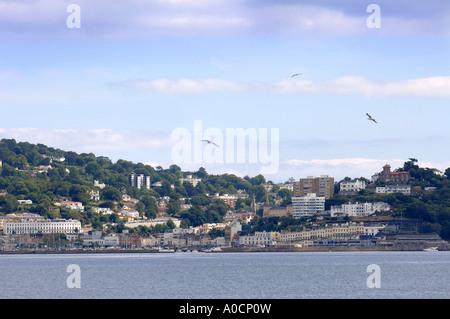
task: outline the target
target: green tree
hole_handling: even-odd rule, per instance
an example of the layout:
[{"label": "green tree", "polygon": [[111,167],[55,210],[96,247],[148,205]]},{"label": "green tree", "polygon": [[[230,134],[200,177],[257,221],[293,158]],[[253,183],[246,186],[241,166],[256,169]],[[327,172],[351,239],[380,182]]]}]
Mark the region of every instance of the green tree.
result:
[{"label": "green tree", "polygon": [[415,203],[409,204],[405,210],[405,216],[411,218],[413,218],[428,222],[434,222],[434,218],[432,214],[429,211],[426,205],[422,202],[416,201]]},{"label": "green tree", "polygon": [[174,215],[179,213],[181,209],[181,201],[179,200],[170,199],[168,204],[167,206],[168,210],[167,211],[169,215]]},{"label": "green tree", "polygon": [[122,200],[122,195],[119,190],[111,186],[107,186],[102,190],[100,191],[100,195],[102,200],[117,201],[117,202]]},{"label": "green tree", "polygon": [[2,206],[4,212],[9,213],[15,212],[18,208],[18,202],[14,195],[10,194],[8,194],[4,196],[0,196],[0,206]]}]

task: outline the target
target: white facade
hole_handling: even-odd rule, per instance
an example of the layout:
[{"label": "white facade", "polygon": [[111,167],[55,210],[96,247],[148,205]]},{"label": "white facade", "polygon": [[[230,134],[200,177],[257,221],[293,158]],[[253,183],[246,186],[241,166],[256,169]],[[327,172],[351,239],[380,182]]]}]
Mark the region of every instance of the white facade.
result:
[{"label": "white facade", "polygon": [[346,223],[344,224],[336,224],[328,225],[325,227],[317,228],[295,232],[282,232],[280,235],[280,242],[299,242],[323,238],[341,239],[350,237],[356,234],[367,234],[363,223]]},{"label": "white facade", "polygon": [[32,200],[24,199],[26,200],[18,200],[16,201],[20,204],[25,204],[29,205],[33,204]]},{"label": "white facade", "polygon": [[279,233],[275,232],[267,232],[263,231],[265,232],[256,232],[252,235],[248,235],[240,236],[239,239],[239,243],[240,245],[251,246],[271,246],[276,244],[276,241],[279,236]]},{"label": "white facade", "polygon": [[325,197],[318,197],[315,193],[311,193],[306,196],[300,197],[292,197],[292,213],[294,218],[299,218],[307,216],[312,216],[316,214],[325,210]]},{"label": "white facade", "polygon": [[66,208],[72,210],[84,211],[84,207],[81,202],[78,202],[68,201],[66,202],[61,202],[61,206]]},{"label": "white facade", "polygon": [[121,215],[125,217],[138,218],[139,218],[140,215],[138,211],[136,210],[132,210],[124,209],[119,212],[119,215]]},{"label": "white facade", "polygon": [[365,181],[359,180],[356,180],[352,181],[344,181],[340,183],[340,191],[343,192],[358,192],[366,188],[366,184]]},{"label": "white facade", "polygon": [[97,190],[92,190],[88,192],[90,196],[90,199],[95,201],[99,201],[100,199],[100,195],[98,190],[96,191]]},{"label": "white facade", "polygon": [[154,227],[158,224],[163,224],[167,223],[169,219],[171,219],[175,225],[176,227],[180,227],[181,223],[181,220],[174,218],[164,217],[160,217],[162,218],[158,218],[150,220],[142,220],[130,222],[125,223],[125,226],[130,228],[134,228],[140,226]]},{"label": "white facade", "polygon": [[375,236],[382,230],[387,226],[385,225],[381,226],[366,226],[364,231],[365,235],[371,236]]},{"label": "white facade", "polygon": [[81,230],[81,225],[80,221],[71,219],[68,220],[64,219],[28,219],[30,220],[25,220],[9,222],[5,223],[4,228],[4,234],[33,234],[40,233],[44,234],[57,233],[74,233]]},{"label": "white facade", "polygon": [[113,211],[109,208],[96,207],[92,207],[92,210],[95,212],[100,213],[105,215],[109,215],[113,213]]},{"label": "white facade", "polygon": [[331,209],[331,217],[334,217],[338,215],[355,216],[369,216],[373,214],[378,211],[390,211],[390,205],[386,203],[380,202],[374,203],[361,203],[347,204],[332,206]]},{"label": "white facade", "polygon": [[411,193],[411,185],[387,185],[383,187],[377,187],[376,189],[376,193],[381,194],[401,193],[406,195],[410,195]]},{"label": "white facade", "polygon": [[187,182],[191,183],[195,188],[196,186],[201,180],[200,178],[193,178],[192,175],[187,175],[187,177],[185,178],[181,178],[179,179],[181,184],[186,181]]},{"label": "white facade", "polygon": [[279,186],[280,191],[282,189],[287,189],[291,191],[293,191],[293,183],[279,183],[276,185]]},{"label": "white facade", "polygon": [[139,189],[140,189],[143,187],[150,189],[151,185],[151,177],[149,176],[145,176],[144,174],[140,174],[138,175],[134,173],[132,173],[129,177],[129,179],[130,185]]}]

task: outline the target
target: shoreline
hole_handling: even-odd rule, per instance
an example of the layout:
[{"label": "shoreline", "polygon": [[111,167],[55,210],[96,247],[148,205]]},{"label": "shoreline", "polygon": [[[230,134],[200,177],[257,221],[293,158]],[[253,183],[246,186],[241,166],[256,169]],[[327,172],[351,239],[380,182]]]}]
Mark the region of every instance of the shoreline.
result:
[{"label": "shoreline", "polygon": [[[221,247],[220,251],[199,250],[198,253],[225,253],[258,252],[300,252],[375,252],[416,252],[423,251],[423,249],[410,249],[397,247],[364,246],[360,247],[352,246],[348,247],[344,246],[326,246],[322,247]],[[109,249],[98,249],[96,250],[62,250],[58,251],[52,250],[28,251],[0,251],[0,255],[11,255],[24,254],[28,255],[51,254],[109,254],[128,253],[145,254],[150,253],[163,254],[180,253],[184,254],[195,253],[189,251],[185,252],[165,251],[161,251],[153,249]],[[439,251],[450,251],[448,245],[444,245],[438,248]]]}]

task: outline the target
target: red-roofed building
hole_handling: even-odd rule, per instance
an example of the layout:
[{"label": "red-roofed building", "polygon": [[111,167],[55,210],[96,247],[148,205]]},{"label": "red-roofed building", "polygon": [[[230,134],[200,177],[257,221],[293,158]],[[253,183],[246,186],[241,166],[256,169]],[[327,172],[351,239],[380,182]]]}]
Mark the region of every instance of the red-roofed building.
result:
[{"label": "red-roofed building", "polygon": [[383,166],[383,171],[376,174],[372,176],[372,181],[375,182],[390,182],[407,183],[410,179],[410,173],[405,171],[399,171],[391,172],[391,167],[389,164],[385,164],[387,165]]}]

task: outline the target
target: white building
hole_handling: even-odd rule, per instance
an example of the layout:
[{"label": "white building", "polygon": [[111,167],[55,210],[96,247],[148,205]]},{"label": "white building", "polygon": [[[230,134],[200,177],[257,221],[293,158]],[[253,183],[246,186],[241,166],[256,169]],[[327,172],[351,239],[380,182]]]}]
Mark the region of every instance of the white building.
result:
[{"label": "white building", "polygon": [[381,202],[374,203],[361,203],[347,204],[332,206],[331,209],[331,217],[336,217],[337,215],[350,216],[369,216],[377,212],[386,211],[390,211],[391,208],[389,204]]},{"label": "white building", "polygon": [[18,200],[16,201],[20,204],[24,204],[29,205],[33,204],[32,200],[26,199],[24,200]]},{"label": "white building", "polygon": [[138,175],[134,173],[132,173],[129,177],[129,181],[130,185],[139,189],[140,189],[143,187],[150,189],[151,185],[151,177],[149,176],[145,176],[144,174],[140,174]]},{"label": "white building", "polygon": [[101,247],[115,247],[119,246],[119,238],[120,237],[111,235],[105,236],[102,237],[102,232],[100,231],[90,231],[87,233],[85,233],[80,236],[80,238],[83,242],[83,246],[88,246],[97,245]]},{"label": "white building", "polygon": [[60,203],[62,207],[64,207],[68,209],[73,210],[84,211],[84,207],[81,202],[69,201],[65,201]]},{"label": "white building", "polygon": [[291,191],[293,191],[293,183],[278,183],[277,185],[281,191],[282,188],[283,189],[287,189]]},{"label": "white building", "polygon": [[95,201],[99,201],[100,199],[100,195],[98,190],[91,190],[87,193],[90,195],[90,199]]},{"label": "white building", "polygon": [[92,210],[97,213],[100,213],[105,215],[109,215],[113,213],[113,211],[109,208],[96,207],[92,207]]},{"label": "white building", "polygon": [[376,187],[376,193],[381,194],[401,193],[406,195],[410,195],[411,193],[411,185],[387,185],[383,187]]},{"label": "white building", "polygon": [[103,189],[107,186],[103,183],[100,183],[96,180],[94,180],[94,186],[96,187],[100,187],[98,188]]},{"label": "white building", "polygon": [[191,183],[195,188],[196,186],[201,180],[200,178],[193,178],[192,175],[187,175],[187,177],[185,178],[181,178],[179,179],[181,184],[186,181],[187,182]]},{"label": "white building", "polygon": [[134,218],[138,219],[140,216],[139,212],[137,210],[129,209],[124,209],[120,211],[119,214],[120,215],[124,217],[127,217]]},{"label": "white building", "polygon": [[0,230],[4,230],[4,225],[9,222],[15,222],[21,220],[31,220],[44,219],[44,217],[40,215],[32,213],[24,212],[26,213],[12,213],[8,214],[5,216],[0,216]]},{"label": "white building", "polygon": [[140,226],[154,227],[158,224],[166,224],[169,220],[170,219],[172,220],[176,227],[180,227],[181,223],[181,220],[175,218],[163,217],[162,217],[150,220],[142,220],[130,222],[125,223],[125,226],[130,228],[134,228]]},{"label": "white building", "polygon": [[4,228],[4,234],[33,234],[40,233],[44,234],[59,233],[73,233],[77,232],[81,230],[81,225],[80,221],[71,219],[68,220],[64,219],[23,219],[19,221],[14,221],[5,223]]},{"label": "white building", "polygon": [[366,184],[365,181],[361,180],[355,180],[353,181],[346,181],[340,182],[340,192],[345,193],[349,193],[360,192],[358,191],[363,190],[366,188]]},{"label": "white building", "polygon": [[292,214],[294,218],[299,218],[307,216],[312,216],[316,214],[325,210],[325,196],[318,196],[314,193],[310,193],[305,196],[299,197],[292,197]]},{"label": "white building", "polygon": [[239,243],[240,245],[251,246],[271,246],[276,245],[276,244],[279,239],[280,234],[277,232],[268,232],[262,231],[264,232],[255,232],[253,235],[249,235],[239,236]]},{"label": "white building", "polygon": [[383,225],[381,226],[365,226],[364,229],[364,234],[370,236],[376,236],[380,231],[384,229],[387,225]]}]

